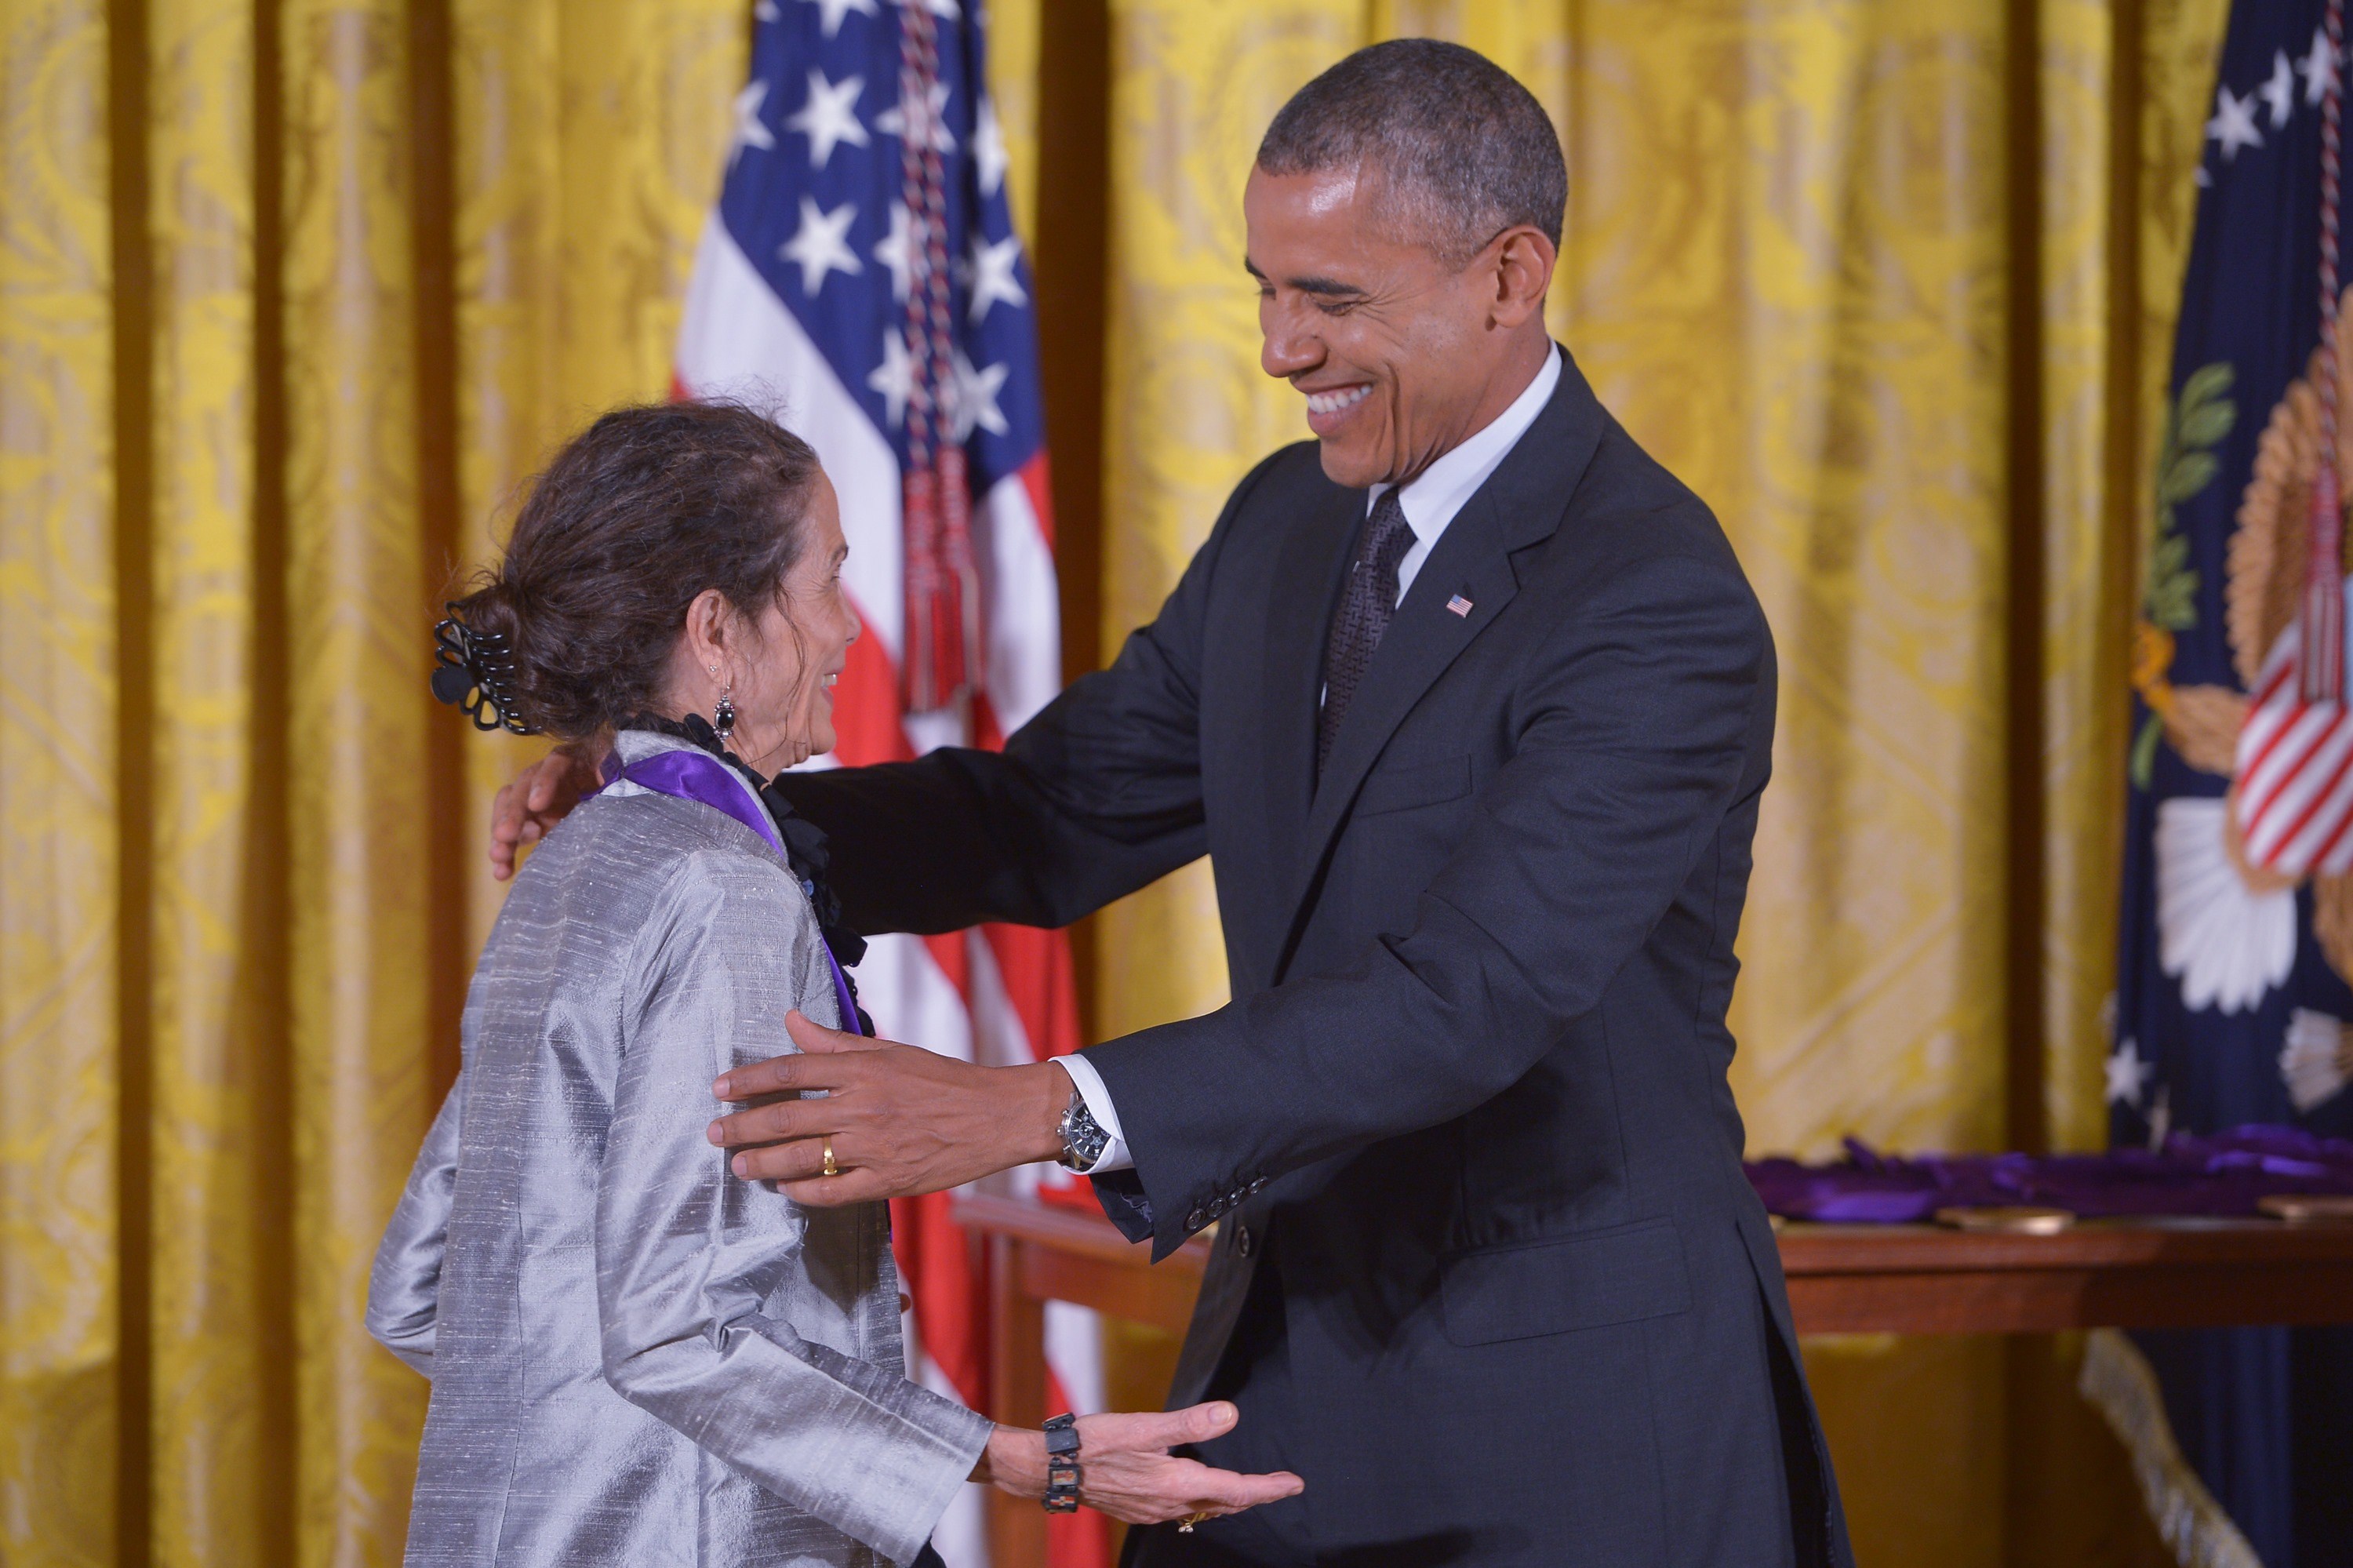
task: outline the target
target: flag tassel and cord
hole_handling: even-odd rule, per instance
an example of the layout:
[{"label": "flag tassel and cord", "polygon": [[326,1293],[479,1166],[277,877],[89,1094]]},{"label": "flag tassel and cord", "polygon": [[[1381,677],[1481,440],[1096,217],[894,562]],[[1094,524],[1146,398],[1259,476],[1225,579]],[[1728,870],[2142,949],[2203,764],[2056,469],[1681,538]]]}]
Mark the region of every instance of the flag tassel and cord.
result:
[{"label": "flag tassel and cord", "polygon": [[[2321,337],[2317,387],[2321,430],[2309,530],[2304,613],[2306,631],[2299,647],[2301,687],[2306,703],[2338,703],[2344,695],[2345,644],[2340,481],[2337,461],[2338,267],[2340,162],[2341,71],[2331,71],[2323,98],[2320,238],[2320,304]],[[2324,23],[2332,59],[2342,59],[2342,0],[2328,0]]]},{"label": "flag tassel and cord", "polygon": [[910,714],[945,708],[980,681],[979,585],[972,551],[970,482],[963,449],[955,428],[956,391],[945,170],[934,122],[939,69],[934,20],[924,5],[905,7],[901,25],[901,101],[909,122],[902,139],[902,185],[911,228],[919,238],[919,262],[909,289],[905,329],[913,382],[908,404],[909,458],[904,487],[906,642],[902,668],[902,704]]}]

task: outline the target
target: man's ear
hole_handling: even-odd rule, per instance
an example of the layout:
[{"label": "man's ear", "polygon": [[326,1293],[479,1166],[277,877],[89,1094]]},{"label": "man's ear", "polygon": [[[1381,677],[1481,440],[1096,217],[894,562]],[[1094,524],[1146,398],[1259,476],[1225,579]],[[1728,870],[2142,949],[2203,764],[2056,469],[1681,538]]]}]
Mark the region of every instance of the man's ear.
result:
[{"label": "man's ear", "polygon": [[1532,315],[1541,314],[1556,260],[1556,249],[1549,238],[1535,227],[1522,225],[1507,229],[1492,242],[1495,298],[1493,315],[1496,326],[1515,329]]}]

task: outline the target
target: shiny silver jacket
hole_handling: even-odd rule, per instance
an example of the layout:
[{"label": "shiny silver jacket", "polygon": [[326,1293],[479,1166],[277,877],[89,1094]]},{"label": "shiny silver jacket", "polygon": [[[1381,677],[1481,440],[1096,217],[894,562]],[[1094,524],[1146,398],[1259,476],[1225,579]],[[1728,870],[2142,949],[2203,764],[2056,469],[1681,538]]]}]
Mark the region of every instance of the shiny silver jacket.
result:
[{"label": "shiny silver jacket", "polygon": [[[913,1561],[982,1451],[989,1421],[905,1379],[886,1209],[804,1210],[768,1186],[735,1180],[706,1137],[717,1073],[791,1050],[783,1020],[793,1007],[828,1025],[839,1019],[816,920],[803,888],[761,836],[717,810],[622,783],[585,802],[539,848],[517,877],[474,975],[463,1019],[463,1071],[433,1125],[374,1266],[369,1330],[433,1383],[406,1554],[411,1568],[596,1563],[858,1568]],[[683,743],[631,730],[617,739],[624,763]]]}]

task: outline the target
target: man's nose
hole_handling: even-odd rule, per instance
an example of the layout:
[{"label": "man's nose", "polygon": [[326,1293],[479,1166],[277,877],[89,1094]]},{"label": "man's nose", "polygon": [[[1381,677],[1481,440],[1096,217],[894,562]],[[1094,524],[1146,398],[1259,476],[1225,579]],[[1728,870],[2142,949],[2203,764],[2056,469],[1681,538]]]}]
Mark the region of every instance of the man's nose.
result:
[{"label": "man's nose", "polygon": [[1323,345],[1312,334],[1295,331],[1290,323],[1271,312],[1261,320],[1262,336],[1261,367],[1267,376],[1286,379],[1315,369],[1324,357]]}]

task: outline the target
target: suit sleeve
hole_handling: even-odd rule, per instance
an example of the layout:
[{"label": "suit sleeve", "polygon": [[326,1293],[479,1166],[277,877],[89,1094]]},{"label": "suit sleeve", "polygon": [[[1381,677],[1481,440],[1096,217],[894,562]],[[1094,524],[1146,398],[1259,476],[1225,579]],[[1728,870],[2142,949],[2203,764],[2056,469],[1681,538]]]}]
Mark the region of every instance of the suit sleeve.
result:
[{"label": "suit sleeve", "polygon": [[[913,1561],[974,1466],[993,1426],[987,1418],[909,1381],[897,1371],[809,1339],[766,1309],[797,1261],[807,1224],[802,1211],[768,1183],[737,1181],[704,1135],[712,1113],[707,1086],[721,1070],[791,1050],[783,1020],[805,991],[820,1015],[814,925],[794,921],[789,956],[777,952],[782,872],[736,857],[696,857],[684,863],[634,970],[612,1121],[598,1178],[595,1239],[603,1371],[616,1391],[748,1478],[902,1564]],[[896,1325],[887,1257],[863,1260],[877,1271],[860,1301],[859,1321]]]},{"label": "suit sleeve", "polygon": [[1524,679],[1510,713],[1516,749],[1474,800],[1474,821],[1454,855],[1419,898],[1409,929],[1372,941],[1343,970],[1286,982],[1205,1016],[1112,1041],[1086,1051],[1117,1103],[1158,1255],[1275,1175],[1461,1115],[1517,1082],[1588,1012],[1653,930],[1737,799],[1761,786],[1771,726],[1773,669],[1769,635],[1747,587],[1732,563],[1671,556],[1627,567],[1583,599]]},{"label": "suit sleeve", "polygon": [[438,1113],[415,1163],[408,1183],[383,1237],[372,1268],[365,1322],[371,1335],[410,1367],[429,1379],[433,1373],[439,1281],[454,1195],[467,1079],[462,1071]]},{"label": "suit sleeve", "polygon": [[1198,736],[1202,632],[1219,556],[1242,506],[1278,453],[1238,485],[1219,522],[1152,623],[1132,633],[1110,668],[1081,678],[1012,736],[1002,752],[944,747],[913,762],[781,776],[770,788],[828,836],[828,879],[850,928],[867,936],[890,931],[944,933],[990,920],[1060,928],[1206,853]]}]

